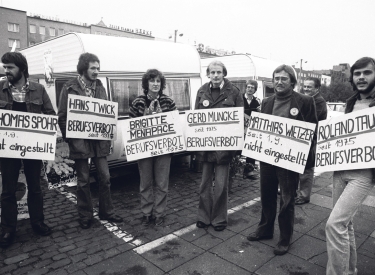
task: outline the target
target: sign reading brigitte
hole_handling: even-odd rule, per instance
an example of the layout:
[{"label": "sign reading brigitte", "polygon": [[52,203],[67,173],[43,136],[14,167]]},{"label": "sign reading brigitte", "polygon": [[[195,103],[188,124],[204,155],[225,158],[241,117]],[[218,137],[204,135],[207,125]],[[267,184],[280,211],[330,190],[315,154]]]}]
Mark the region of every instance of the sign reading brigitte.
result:
[{"label": "sign reading brigitte", "polygon": [[178,111],[174,111],[139,117],[126,120],[125,126],[122,130],[122,133],[126,156],[128,161],[136,160],[155,156],[184,151],[186,150],[183,134]]},{"label": "sign reading brigitte", "polygon": [[186,127],[185,131],[186,137],[187,151],[202,151],[235,150],[241,150],[243,145],[244,133],[244,112],[242,107],[235,107],[231,108],[225,108],[201,110],[186,111]]},{"label": "sign reading brigitte", "polygon": [[110,101],[88,97],[68,94],[68,110],[67,114],[66,137],[69,138],[89,139],[102,140],[115,140],[117,137],[117,127],[118,103]]},{"label": "sign reading brigitte", "polygon": [[245,156],[302,174],[306,164],[310,147],[314,136],[315,124],[266,114],[253,112],[249,119],[247,131],[242,153]]},{"label": "sign reading brigitte", "polygon": [[33,159],[54,160],[55,156],[56,136],[58,121],[57,116],[30,113],[7,110],[0,110],[0,157]]}]

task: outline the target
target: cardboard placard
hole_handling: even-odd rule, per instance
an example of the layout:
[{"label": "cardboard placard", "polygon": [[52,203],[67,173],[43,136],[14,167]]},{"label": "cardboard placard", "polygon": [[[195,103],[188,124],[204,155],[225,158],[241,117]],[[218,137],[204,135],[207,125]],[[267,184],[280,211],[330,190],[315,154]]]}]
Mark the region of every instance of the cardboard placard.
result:
[{"label": "cardboard placard", "polygon": [[180,123],[178,110],[170,112],[160,113],[152,115],[133,118],[126,120],[125,126],[122,130],[123,139],[127,161],[135,160],[183,151],[186,151],[186,148],[183,136],[183,130]]},{"label": "cardboard placard", "polygon": [[187,151],[212,151],[241,150],[243,145],[244,137],[244,112],[243,107],[235,107],[231,108],[224,108],[186,111],[186,128],[185,130]]},{"label": "cardboard placard", "polygon": [[254,112],[250,117],[249,123],[243,148],[242,155],[283,168],[302,174],[306,164],[310,147],[312,142],[316,125],[315,124],[287,118]]},{"label": "cardboard placard", "polygon": [[117,127],[118,103],[110,101],[88,97],[68,94],[66,134],[67,138],[87,139],[104,140],[115,140],[117,137]]},{"label": "cardboard placard", "polygon": [[55,155],[56,138],[58,129],[58,120],[57,116],[39,114],[6,110],[0,110],[0,157],[28,159],[53,160]]},{"label": "cardboard placard", "polygon": [[362,110],[346,114],[319,122],[317,133],[317,142],[315,168],[316,172],[347,170],[373,168],[375,167],[375,148],[374,144],[375,136],[375,108],[367,108]]}]

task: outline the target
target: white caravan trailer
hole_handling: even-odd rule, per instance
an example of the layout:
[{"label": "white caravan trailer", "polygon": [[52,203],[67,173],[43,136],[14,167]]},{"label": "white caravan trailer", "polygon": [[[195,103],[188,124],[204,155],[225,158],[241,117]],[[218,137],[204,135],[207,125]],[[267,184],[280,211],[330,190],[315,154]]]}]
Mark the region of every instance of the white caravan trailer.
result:
[{"label": "white caravan trailer", "polygon": [[207,82],[209,81],[206,75],[206,69],[211,62],[215,60],[221,61],[226,67],[228,72],[227,77],[230,80],[244,93],[245,91],[246,81],[250,79],[256,80],[258,84],[258,88],[255,96],[262,99],[273,94],[272,75],[273,71],[282,63],[267,59],[247,54],[236,54],[234,55],[224,56],[201,59],[201,74],[202,82]]},{"label": "white caravan trailer", "polygon": [[[143,93],[141,85],[141,78],[147,69],[154,68],[161,70],[165,75],[167,82],[167,86],[164,92],[173,98],[180,113],[190,109],[194,106],[196,92],[201,85],[200,70],[200,61],[199,54],[193,46],[175,43],[127,38],[76,33],[69,33],[21,50],[28,60],[30,79],[34,79],[45,86],[48,93],[56,110],[59,103],[59,96],[64,83],[71,78],[77,76],[76,68],[80,54],[87,52],[97,55],[100,61],[100,70],[99,77],[107,91],[108,99],[119,103],[118,122],[118,127],[121,128],[125,119],[129,117],[129,106],[134,98]],[[122,133],[119,129],[116,141],[114,141],[113,152],[108,158],[110,167],[117,167],[122,165],[126,162],[126,158],[122,141]]]}]

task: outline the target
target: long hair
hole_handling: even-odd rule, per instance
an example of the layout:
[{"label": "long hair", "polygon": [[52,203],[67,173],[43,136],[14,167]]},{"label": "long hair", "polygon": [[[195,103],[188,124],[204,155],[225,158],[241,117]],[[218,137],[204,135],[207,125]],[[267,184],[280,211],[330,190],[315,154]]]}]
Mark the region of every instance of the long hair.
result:
[{"label": "long hair", "polygon": [[163,93],[162,92],[166,87],[166,80],[162,72],[156,69],[148,69],[144,75],[142,77],[142,87],[145,95],[146,94],[147,96],[149,86],[148,81],[157,77],[159,77],[161,81],[161,87],[159,91],[159,94]]},{"label": "long hair", "polygon": [[79,60],[77,67],[77,71],[79,75],[83,75],[84,72],[88,70],[90,61],[91,62],[97,62],[100,64],[99,58],[95,55],[90,53],[84,53],[80,55]]},{"label": "long hair", "polygon": [[367,66],[368,64],[372,64],[375,71],[375,61],[373,58],[369,57],[363,57],[359,59],[353,64],[353,65],[350,69],[350,76],[349,81],[354,89],[356,89],[356,88],[353,82],[353,76],[354,70],[363,68]]},{"label": "long hair", "polygon": [[16,65],[20,70],[23,74],[25,78],[28,78],[29,77],[28,68],[28,64],[26,58],[21,53],[17,52],[7,52],[2,56],[1,61],[3,64],[7,64],[12,63]]}]

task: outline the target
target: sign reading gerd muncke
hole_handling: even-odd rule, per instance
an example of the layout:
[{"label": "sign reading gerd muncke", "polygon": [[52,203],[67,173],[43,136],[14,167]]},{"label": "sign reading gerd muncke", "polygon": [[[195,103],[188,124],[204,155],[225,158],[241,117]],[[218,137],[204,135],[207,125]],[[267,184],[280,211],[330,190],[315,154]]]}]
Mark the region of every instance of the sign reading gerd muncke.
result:
[{"label": "sign reading gerd muncke", "polygon": [[186,111],[186,128],[185,130],[187,151],[207,151],[230,150],[241,150],[243,145],[244,135],[244,112],[242,107],[235,107],[231,108],[224,108],[201,110]]},{"label": "sign reading gerd muncke", "polygon": [[68,94],[68,108],[66,130],[66,137],[69,138],[91,139],[102,140],[115,140],[117,137],[117,127],[118,103],[105,100],[88,97]]},{"label": "sign reading gerd muncke", "polygon": [[253,112],[250,118],[242,153],[245,156],[302,174],[304,171],[308,156],[309,151],[313,138],[316,125],[315,124],[266,114]]},{"label": "sign reading gerd muncke", "polygon": [[129,119],[125,121],[125,126],[122,130],[122,134],[127,160],[128,161],[136,160],[161,155],[184,151],[186,150],[186,148],[183,136],[183,129],[182,129],[178,111],[173,111],[171,112],[160,113],[152,115]]},{"label": "sign reading gerd muncke", "polygon": [[350,113],[319,122],[317,133],[317,145],[315,167],[315,171],[320,172],[371,168],[375,168],[375,147],[374,143],[375,137],[375,108],[367,108],[362,110]]},{"label": "sign reading gerd muncke", "polygon": [[46,115],[6,110],[0,110],[0,157],[49,160],[55,160],[56,135],[58,122],[57,116]]}]

